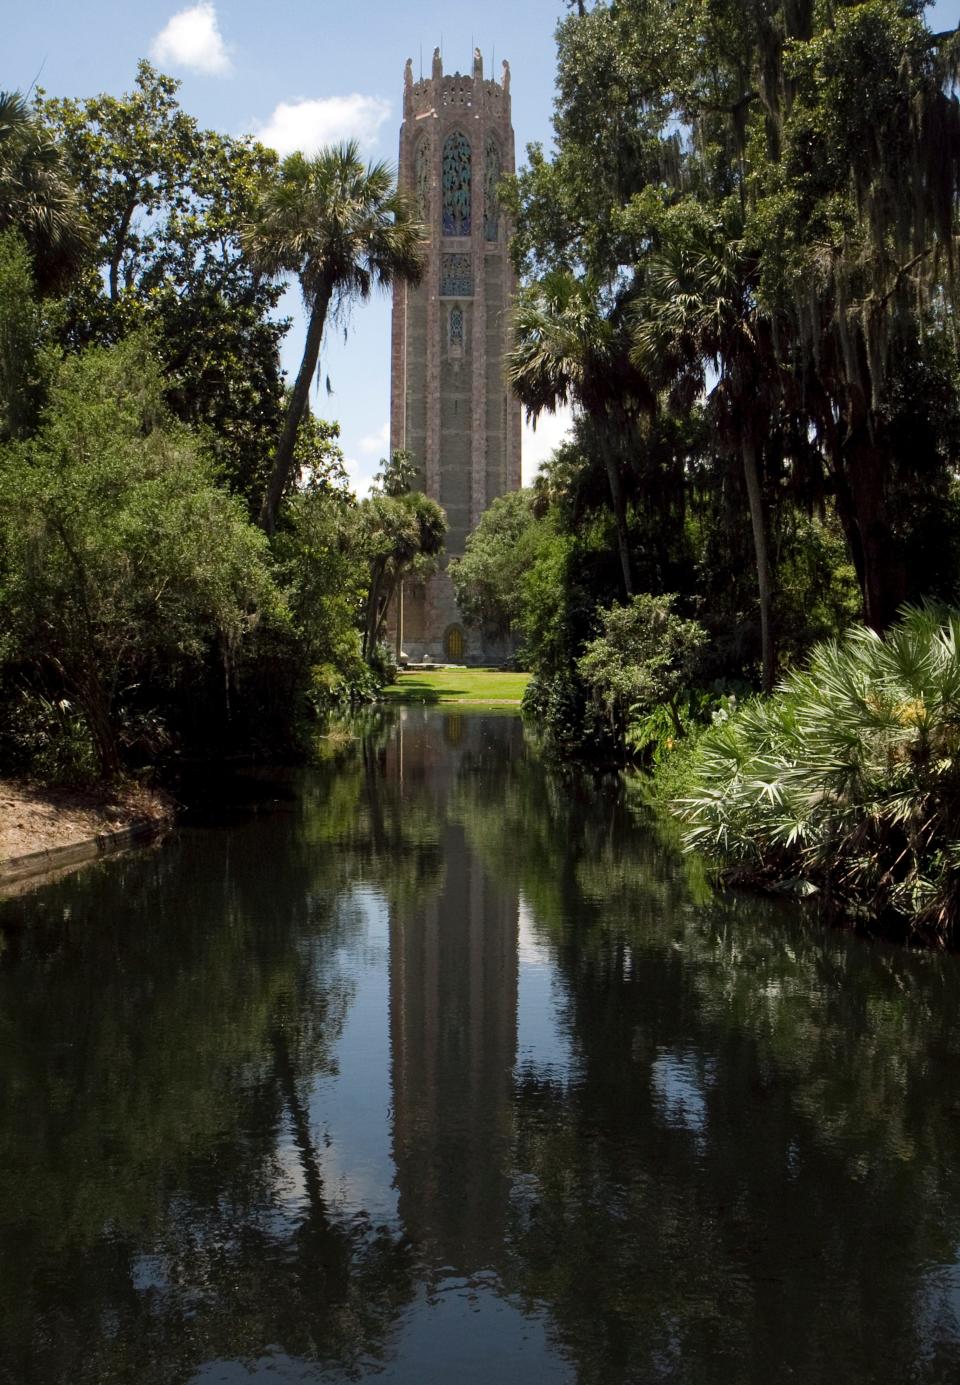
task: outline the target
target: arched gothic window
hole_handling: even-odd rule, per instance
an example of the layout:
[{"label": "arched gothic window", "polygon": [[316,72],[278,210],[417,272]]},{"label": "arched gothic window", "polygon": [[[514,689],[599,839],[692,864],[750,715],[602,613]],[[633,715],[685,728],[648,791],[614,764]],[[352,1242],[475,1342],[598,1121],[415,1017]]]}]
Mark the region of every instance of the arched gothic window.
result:
[{"label": "arched gothic window", "polygon": [[427,223],[430,209],[430,176],[431,152],[429,136],[425,135],[420,139],[415,151],[414,169],[417,216],[421,222]]},{"label": "arched gothic window", "polygon": [[499,147],[493,137],[488,137],[485,152],[484,187],[485,237],[488,242],[496,242],[498,238],[499,209],[497,191],[501,175],[501,163]]},{"label": "arched gothic window", "polygon": [[469,236],[471,232],[471,151],[469,142],[464,134],[456,130],[448,136],[444,143],[442,161],[443,203],[443,234],[449,236]]}]

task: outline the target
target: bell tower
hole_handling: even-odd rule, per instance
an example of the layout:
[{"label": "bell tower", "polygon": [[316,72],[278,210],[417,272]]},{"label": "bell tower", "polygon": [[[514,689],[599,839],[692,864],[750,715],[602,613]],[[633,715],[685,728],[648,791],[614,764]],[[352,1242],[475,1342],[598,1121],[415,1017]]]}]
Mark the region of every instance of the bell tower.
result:
[{"label": "bell tower", "polygon": [[484,78],[481,53],[475,50],[471,75],[445,74],[439,49],[434,52],[431,76],[414,82],[411,60],[406,61],[398,181],[414,200],[429,237],[424,278],[417,288],[397,284],[393,296],[390,447],[408,449],[418,466],[418,485],[445,509],[449,523],[443,569],[422,586],[407,585],[403,601],[401,643],[410,660],[480,663],[501,658],[508,652],[462,624],[445,566],[448,559],[463,553],[466,538],[493,499],[520,486],[521,410],[506,384],[505,363],[515,280],[508,253],[508,227],[497,197],[499,179],[515,171],[509,64],[503,62],[500,82]]}]

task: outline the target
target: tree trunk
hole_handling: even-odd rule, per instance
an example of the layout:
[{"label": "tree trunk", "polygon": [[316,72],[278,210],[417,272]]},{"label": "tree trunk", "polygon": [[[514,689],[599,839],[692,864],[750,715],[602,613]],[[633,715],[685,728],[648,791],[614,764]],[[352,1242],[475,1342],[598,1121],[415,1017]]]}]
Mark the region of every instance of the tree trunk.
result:
[{"label": "tree trunk", "polygon": [[[867,612],[876,604],[875,596],[868,597],[868,558],[861,531],[860,513],[863,507],[862,483],[866,474],[866,468],[850,466],[850,438],[853,431],[848,412],[840,410],[835,411],[833,398],[824,391],[816,391],[818,425],[826,441],[829,472],[833,488],[836,513],[842,530],[861,594],[863,615],[866,623],[871,623]],[[859,505],[854,493],[854,472],[860,483]],[[861,410],[860,428],[867,429]],[[869,585],[875,589],[876,579],[871,577]]]},{"label": "tree trunk", "polygon": [[119,776],[121,767],[118,743],[110,715],[108,698],[98,678],[94,674],[70,680],[92,736],[100,764],[101,774],[106,781],[113,781]]},{"label": "tree trunk", "polygon": [[856,532],[855,543],[859,550],[860,563],[856,565],[861,584],[865,622],[880,635],[894,620],[905,598],[906,576],[902,562],[895,556],[885,503],[884,460],[864,432],[859,430],[844,447],[852,523]]},{"label": "tree trunk", "polygon": [[762,681],[763,691],[767,694],[772,692],[775,675],[775,658],[771,617],[772,595],[767,538],[762,496],[755,444],[752,439],[744,439],[742,443],[742,458],[751,519],[758,584],[761,627]]},{"label": "tree trunk", "polygon": [[842,466],[834,466],[833,473],[836,511],[861,593],[864,613],[867,605],[863,597],[865,586],[865,559],[848,480]]},{"label": "tree trunk", "polygon": [[131,196],[124,210],[118,230],[109,269],[109,289],[111,302],[116,303],[119,296],[119,271],[123,253],[126,245],[127,237],[132,219],[139,203],[139,184],[134,184]]},{"label": "tree trunk", "polygon": [[274,532],[277,512],[284,492],[289,484],[299,426],[308,406],[310,385],[316,370],[332,286],[324,282],[315,297],[309,321],[303,357],[291,395],[274,456],[272,471],[263,499],[259,519],[259,526],[270,536]]},{"label": "tree trunk", "polygon": [[363,658],[369,662],[375,648],[377,623],[377,617],[381,584],[385,565],[379,560],[372,570],[370,589],[368,595],[362,649]]},{"label": "tree trunk", "polygon": [[626,597],[630,599],[634,595],[626,518],[626,508],[621,479],[615,456],[609,446],[604,446],[605,461],[616,525],[618,548]]},{"label": "tree trunk", "polygon": [[399,578],[395,575],[381,594],[376,615],[375,644],[380,640],[383,634],[390,607],[396,593]]},{"label": "tree trunk", "polygon": [[327,1227],[328,1220],[319,1161],[312,1137],[308,1109],[301,1100],[296,1085],[296,1079],[285,1034],[279,1025],[273,1029],[271,1036],[275,1059],[275,1069],[282,1098],[287,1108],[294,1140],[300,1159],[305,1190],[309,1203],[314,1230]]}]

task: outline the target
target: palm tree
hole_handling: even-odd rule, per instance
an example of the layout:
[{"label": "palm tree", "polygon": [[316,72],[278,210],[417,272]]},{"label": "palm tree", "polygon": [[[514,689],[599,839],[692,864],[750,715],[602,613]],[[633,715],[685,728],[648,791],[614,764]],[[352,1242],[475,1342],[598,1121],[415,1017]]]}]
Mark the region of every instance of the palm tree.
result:
[{"label": "palm tree", "polygon": [[603,313],[595,286],[564,271],[552,272],[520,294],[515,311],[515,344],[508,358],[508,379],[531,419],[571,402],[598,426],[594,431],[603,456],[615,519],[625,595],[634,595],[627,531],[625,498],[619,464],[620,445],[633,428],[639,408],[649,408],[653,401],[645,375],[631,364],[624,339],[613,317]]},{"label": "palm tree", "polygon": [[57,290],[75,272],[92,246],[91,233],[59,148],[39,119],[31,111],[21,93],[0,91],[0,231],[13,227],[23,236],[31,254],[37,285],[41,292]]},{"label": "palm tree", "polygon": [[316,371],[327,314],[354,298],[366,299],[374,288],[386,288],[395,280],[417,283],[422,271],[424,231],[411,217],[408,198],[397,190],[392,172],[382,161],[364,167],[354,141],[321,150],[312,160],[297,152],[284,159],[278,177],[264,192],[256,222],[247,231],[246,242],[257,266],[268,275],[296,274],[308,314],[308,328],[302,361],[290,396],[260,514],[260,526],[272,534],[280,501],[291,479],[298,428],[308,408],[310,383]]},{"label": "palm tree", "polygon": [[447,526],[444,512],[437,502],[418,492],[404,494],[376,493],[363,502],[361,509],[370,559],[370,583],[367,596],[362,649],[364,658],[371,660],[382,632],[391,602],[401,581],[411,574],[421,579],[432,574],[443,549]]}]

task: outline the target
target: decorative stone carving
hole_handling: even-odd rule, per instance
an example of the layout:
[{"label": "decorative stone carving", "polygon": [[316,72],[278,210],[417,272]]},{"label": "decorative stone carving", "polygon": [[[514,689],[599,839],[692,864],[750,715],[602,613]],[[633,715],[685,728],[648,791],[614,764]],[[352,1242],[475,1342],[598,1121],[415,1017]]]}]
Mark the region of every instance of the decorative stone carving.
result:
[{"label": "decorative stone carving", "polygon": [[464,311],[460,306],[455,306],[450,309],[449,320],[449,348],[451,357],[459,357],[463,355],[464,345]]},{"label": "decorative stone carving", "polygon": [[430,210],[431,152],[430,136],[424,134],[417,144],[414,161],[414,171],[417,217],[424,224],[428,223]]},{"label": "decorative stone carving", "polygon": [[441,272],[440,293],[441,297],[473,297],[473,280],[470,254],[464,253],[444,253],[441,258]]},{"label": "decorative stone carving", "polygon": [[498,186],[501,175],[501,157],[498,144],[492,136],[488,136],[486,141],[484,179],[484,214],[485,238],[487,242],[496,242],[498,238],[499,217]]},{"label": "decorative stone carving", "polygon": [[471,232],[471,148],[467,138],[461,131],[455,131],[448,136],[443,145],[442,166],[443,213],[442,228],[444,236],[469,236]]}]

